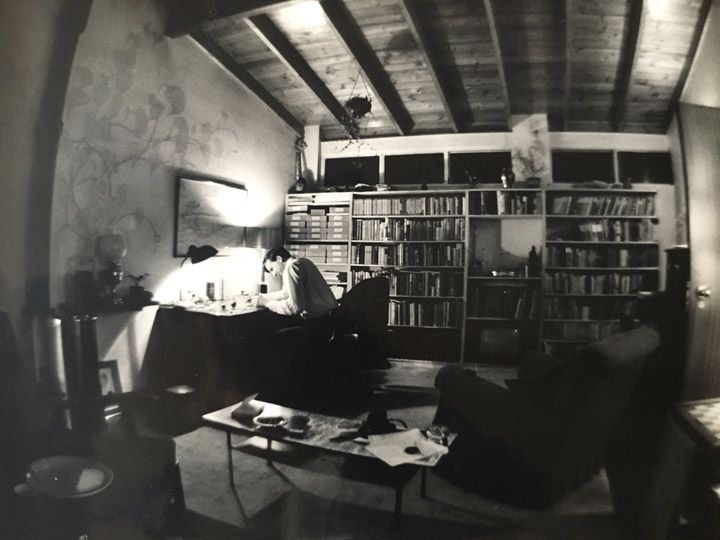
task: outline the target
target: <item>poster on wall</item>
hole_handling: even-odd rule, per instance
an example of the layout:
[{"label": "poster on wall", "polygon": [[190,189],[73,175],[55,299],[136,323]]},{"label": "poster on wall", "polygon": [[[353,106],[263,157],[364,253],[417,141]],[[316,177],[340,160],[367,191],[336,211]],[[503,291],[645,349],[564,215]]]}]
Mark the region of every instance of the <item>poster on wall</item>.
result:
[{"label": "poster on wall", "polygon": [[245,226],[243,220],[246,214],[247,190],[241,185],[221,180],[205,178],[194,178],[179,176],[177,182],[177,201],[176,208],[174,257],[185,257],[190,245],[202,246],[211,245],[217,249],[219,255],[227,255],[244,246],[244,232]]}]

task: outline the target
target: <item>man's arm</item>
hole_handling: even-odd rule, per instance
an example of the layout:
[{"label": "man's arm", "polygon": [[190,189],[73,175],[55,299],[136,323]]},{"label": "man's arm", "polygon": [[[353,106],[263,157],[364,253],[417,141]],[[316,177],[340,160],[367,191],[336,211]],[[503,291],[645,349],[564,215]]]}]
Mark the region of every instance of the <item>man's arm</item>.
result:
[{"label": "man's arm", "polygon": [[305,307],[305,292],[302,285],[300,265],[295,261],[291,265],[287,267],[283,277],[283,290],[277,292],[281,292],[285,295],[276,299],[269,299],[264,305],[266,308],[276,313],[284,315],[294,315],[301,314]]},{"label": "man's arm", "polygon": [[284,299],[288,297],[286,290],[280,290],[272,292],[259,294],[257,300],[257,306],[266,306],[270,302]]}]

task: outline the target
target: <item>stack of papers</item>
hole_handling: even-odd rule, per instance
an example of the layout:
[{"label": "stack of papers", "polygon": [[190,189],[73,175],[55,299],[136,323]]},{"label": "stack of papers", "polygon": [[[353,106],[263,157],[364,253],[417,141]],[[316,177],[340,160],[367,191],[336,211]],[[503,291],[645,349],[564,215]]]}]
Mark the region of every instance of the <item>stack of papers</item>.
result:
[{"label": "stack of papers", "polygon": [[[434,466],[440,458],[448,452],[447,447],[429,440],[416,428],[403,431],[381,435],[370,435],[367,450],[390,466],[410,463],[418,465]],[[416,453],[409,453],[405,450],[413,447],[418,449]]]}]

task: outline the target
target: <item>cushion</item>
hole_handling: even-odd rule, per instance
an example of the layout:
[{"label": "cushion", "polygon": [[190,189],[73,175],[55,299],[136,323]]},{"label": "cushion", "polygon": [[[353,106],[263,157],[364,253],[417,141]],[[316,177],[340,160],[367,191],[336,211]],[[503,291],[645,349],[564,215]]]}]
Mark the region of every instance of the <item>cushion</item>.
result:
[{"label": "cushion", "polygon": [[508,379],[504,382],[510,390],[523,399],[541,407],[547,411],[552,411],[555,407],[557,394],[563,379],[566,368],[566,363],[558,363],[549,368],[529,376],[512,379]]}]

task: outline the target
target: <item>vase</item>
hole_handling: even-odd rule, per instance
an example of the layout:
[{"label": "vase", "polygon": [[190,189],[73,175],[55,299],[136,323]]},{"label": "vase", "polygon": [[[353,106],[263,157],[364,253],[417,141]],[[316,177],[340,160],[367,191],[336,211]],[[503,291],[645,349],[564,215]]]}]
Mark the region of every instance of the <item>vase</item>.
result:
[{"label": "vase", "polygon": [[512,187],[515,181],[515,177],[514,173],[511,168],[504,167],[501,172],[500,179],[502,183],[503,188],[508,188]]}]

